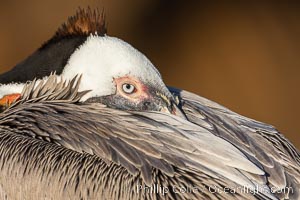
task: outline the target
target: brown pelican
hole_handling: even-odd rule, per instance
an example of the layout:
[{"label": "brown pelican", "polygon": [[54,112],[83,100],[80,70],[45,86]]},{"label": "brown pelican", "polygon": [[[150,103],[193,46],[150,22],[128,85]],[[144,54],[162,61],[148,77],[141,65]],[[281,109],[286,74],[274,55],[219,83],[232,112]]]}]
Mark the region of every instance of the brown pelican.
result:
[{"label": "brown pelican", "polygon": [[[1,99],[4,110],[0,115],[0,191],[1,199],[233,199],[299,199],[300,167],[299,151],[281,134],[271,126],[239,115],[209,100],[188,92],[165,86],[159,73],[146,57],[127,43],[119,39],[107,36],[103,16],[95,12],[81,10],[56,32],[54,37],[27,59],[8,72],[0,76],[0,95],[8,95]],[[55,70],[58,76],[50,75]]]}]

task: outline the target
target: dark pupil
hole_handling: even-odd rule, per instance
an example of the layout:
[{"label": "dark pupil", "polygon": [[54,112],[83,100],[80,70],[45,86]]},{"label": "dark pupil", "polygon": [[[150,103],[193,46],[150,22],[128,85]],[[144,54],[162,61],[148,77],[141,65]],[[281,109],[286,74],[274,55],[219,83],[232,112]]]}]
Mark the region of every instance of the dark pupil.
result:
[{"label": "dark pupil", "polygon": [[129,89],[127,90],[131,89],[131,85],[130,84],[126,84],[126,89]]}]

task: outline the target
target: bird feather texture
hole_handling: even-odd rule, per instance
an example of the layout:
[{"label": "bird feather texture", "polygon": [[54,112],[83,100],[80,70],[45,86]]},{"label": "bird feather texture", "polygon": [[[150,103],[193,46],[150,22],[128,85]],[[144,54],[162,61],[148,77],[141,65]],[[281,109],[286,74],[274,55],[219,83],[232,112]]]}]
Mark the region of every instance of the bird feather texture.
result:
[{"label": "bird feather texture", "polygon": [[[198,199],[208,198],[213,199],[276,199],[275,195],[271,194],[269,186],[275,186],[280,189],[286,186],[292,186],[296,190],[288,196],[297,200],[299,194],[297,190],[299,182],[299,155],[297,151],[291,144],[282,142],[287,140],[270,126],[238,115],[215,103],[187,92],[169,88],[185,102],[182,108],[190,121],[172,115],[156,112],[123,111],[109,108],[102,104],[79,102],[88,91],[78,91],[81,77],[76,77],[68,83],[55,75],[51,75],[47,80],[40,82],[34,81],[26,85],[22,93],[22,99],[0,114],[0,135],[1,191],[9,197],[13,193],[17,193],[25,199],[39,199],[39,195],[48,199],[159,199],[163,198]],[[136,189],[140,184],[147,188],[156,185],[167,188],[174,187],[200,187],[202,192],[175,194],[171,192],[167,194],[143,192]],[[261,190],[254,194],[239,191],[235,193],[213,193],[209,191],[209,187],[232,188],[244,187],[254,192],[257,186]],[[8,186],[16,182],[18,186],[13,192]],[[275,140],[272,144],[265,139],[270,136]],[[269,156],[268,151],[278,153],[275,157]]]}]

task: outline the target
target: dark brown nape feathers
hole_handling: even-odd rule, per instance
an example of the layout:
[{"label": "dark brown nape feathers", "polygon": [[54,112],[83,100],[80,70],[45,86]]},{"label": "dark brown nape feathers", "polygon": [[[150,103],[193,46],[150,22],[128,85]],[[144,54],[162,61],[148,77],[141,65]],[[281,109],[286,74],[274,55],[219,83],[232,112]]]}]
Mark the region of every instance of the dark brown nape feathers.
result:
[{"label": "dark brown nape feathers", "polygon": [[87,9],[78,9],[76,14],[68,19],[66,23],[62,24],[58,29],[52,38],[47,41],[35,52],[23,61],[18,64],[12,69],[4,74],[0,74],[0,84],[7,84],[13,82],[25,83],[34,79],[35,78],[40,79],[55,71],[59,75],[61,74],[70,57],[78,47],[84,43],[90,35],[104,36],[106,33],[106,26],[104,12],[97,9],[92,9],[88,7]]},{"label": "dark brown nape feathers", "polygon": [[99,9],[92,9],[89,7],[86,9],[79,8],[75,15],[68,18],[67,22],[63,23],[58,29],[52,38],[46,43],[48,43],[59,40],[66,37],[79,36],[88,36],[91,34],[96,34],[100,36],[104,36],[107,32],[107,30],[104,11],[99,11]]},{"label": "dark brown nape feathers", "polygon": [[104,12],[102,11],[101,13],[98,9],[92,10],[89,6],[86,10],[80,8],[74,16],[69,17],[68,21],[61,26],[56,32],[54,37],[62,37],[70,35],[78,35],[89,36],[87,35],[92,34],[96,33],[101,36],[102,35],[106,34],[106,28]]}]

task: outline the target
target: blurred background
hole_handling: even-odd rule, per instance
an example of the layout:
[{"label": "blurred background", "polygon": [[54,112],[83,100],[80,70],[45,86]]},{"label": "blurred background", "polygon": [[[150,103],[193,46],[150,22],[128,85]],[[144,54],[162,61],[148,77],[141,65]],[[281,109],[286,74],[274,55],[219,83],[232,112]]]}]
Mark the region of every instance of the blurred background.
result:
[{"label": "blurred background", "polygon": [[0,1],[0,73],[5,72],[36,50],[42,43],[50,38],[62,22],[66,21],[67,17],[74,14],[78,7],[104,8],[106,13],[109,35],[116,36],[128,42],[148,56],[161,72],[165,81],[169,85],[189,90],[219,103],[241,114],[273,125],[295,144],[300,149],[300,136],[300,88],[300,4],[296,2],[286,1],[275,3],[207,3],[196,1],[163,0],[128,0],[124,1],[110,0],[93,1],[85,0],[57,0],[45,1],[31,0],[23,1],[11,0],[9,1]]}]

